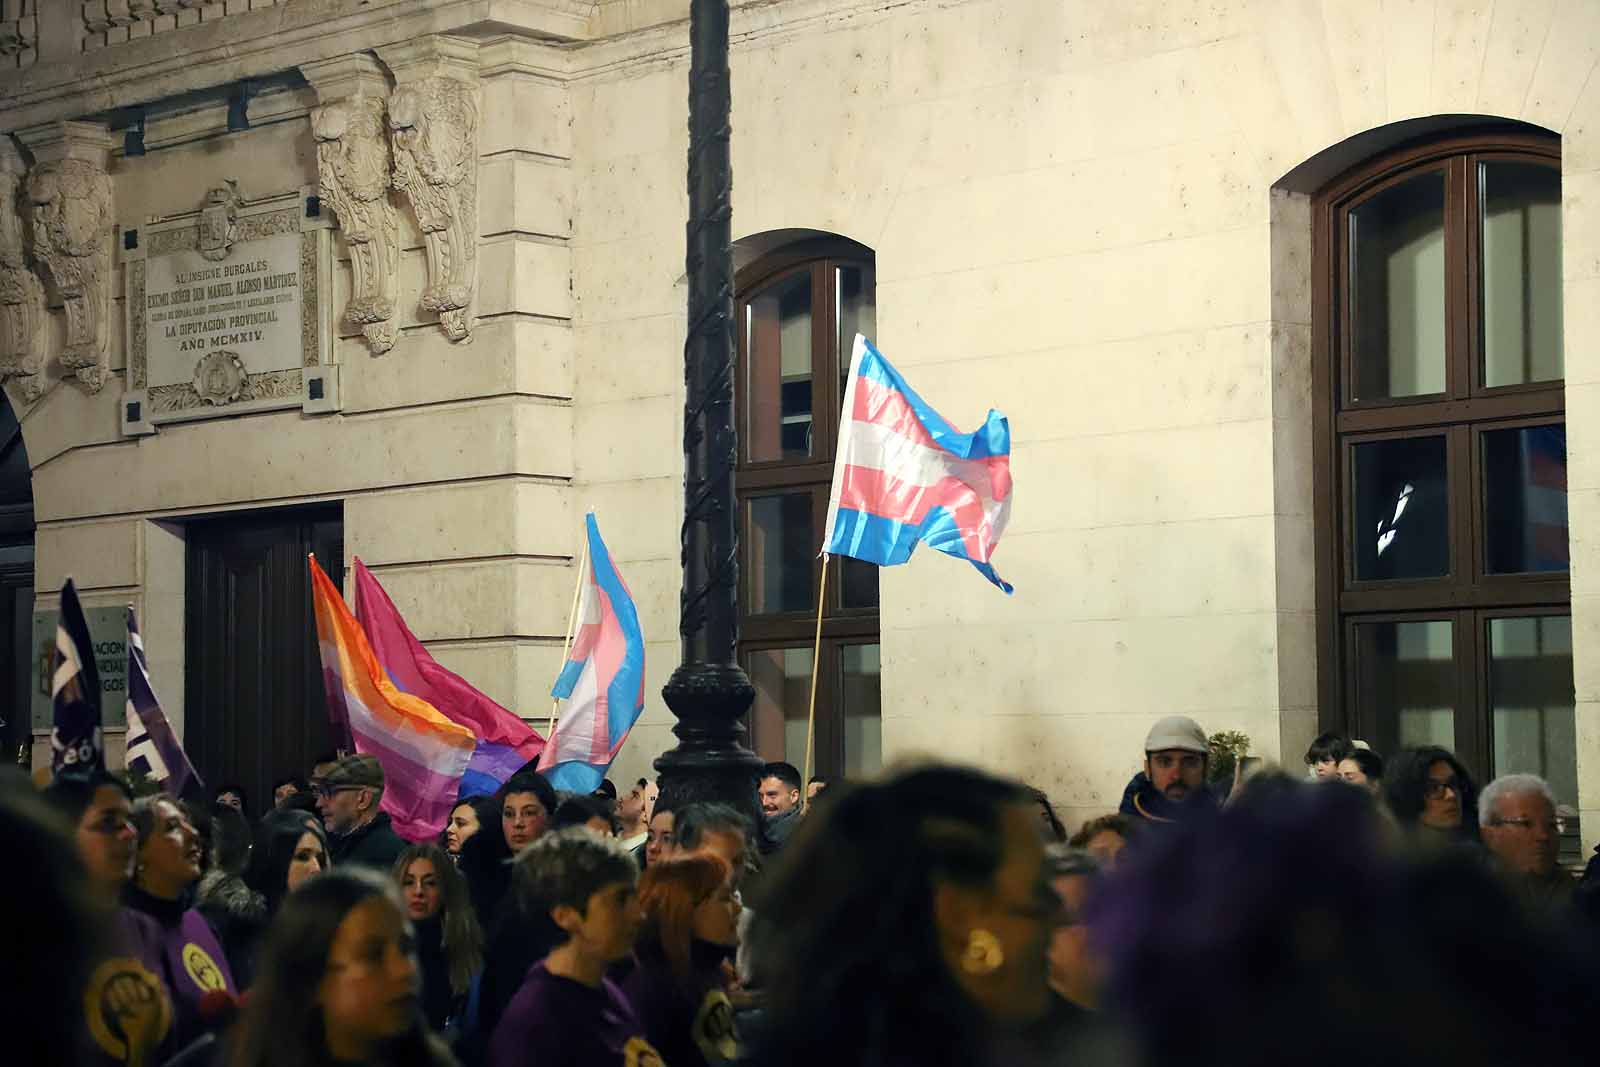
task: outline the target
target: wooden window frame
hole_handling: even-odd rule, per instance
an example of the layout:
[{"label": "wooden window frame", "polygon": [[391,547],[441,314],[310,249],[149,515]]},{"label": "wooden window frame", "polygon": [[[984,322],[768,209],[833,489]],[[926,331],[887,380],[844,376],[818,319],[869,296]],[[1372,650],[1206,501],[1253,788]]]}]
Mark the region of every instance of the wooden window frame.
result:
[{"label": "wooden window frame", "polygon": [[[1493,753],[1488,688],[1487,619],[1517,615],[1570,614],[1570,573],[1486,574],[1482,437],[1485,431],[1565,422],[1564,379],[1489,388],[1483,387],[1482,285],[1478,162],[1530,162],[1560,168],[1559,143],[1553,138],[1487,129],[1400,147],[1339,177],[1314,197],[1312,215],[1313,322],[1312,326],[1313,474],[1319,722],[1321,729],[1357,734],[1375,729],[1356,700],[1357,670],[1354,625],[1364,622],[1454,619],[1458,695],[1467,706],[1457,709],[1457,742],[1463,762],[1481,776]],[[1350,211],[1372,196],[1433,168],[1445,173],[1445,393],[1365,402],[1354,400],[1351,304],[1344,291],[1349,279]],[[1445,435],[1451,571],[1444,578],[1355,581],[1353,471],[1355,445],[1374,440]]]},{"label": "wooden window frame", "polygon": [[[804,491],[810,495],[814,533],[820,537],[828,505],[842,404],[835,385],[848,367],[850,353],[838,336],[838,267],[864,268],[875,281],[875,261],[870,249],[842,239],[817,238],[790,245],[739,270],[735,280],[735,416],[741,441],[735,475],[737,504],[742,531],[750,500]],[[812,322],[812,451],[809,457],[752,462],[746,451],[748,435],[744,400],[750,383],[750,357],[746,310],[749,300],[803,271],[810,271]],[[878,608],[845,608],[842,604],[844,560],[834,559],[823,594],[822,644],[818,673],[814,774],[841,775],[845,768],[841,649],[846,645],[880,643]],[[761,614],[749,613],[752,541],[741,534],[740,660],[746,666],[752,653],[789,648],[812,649],[816,633],[815,605],[809,610]],[[821,559],[812,561],[811,582],[815,590],[821,577]],[[798,767],[803,754],[787,753],[786,759]],[[751,737],[758,750],[764,746],[750,722]]]}]

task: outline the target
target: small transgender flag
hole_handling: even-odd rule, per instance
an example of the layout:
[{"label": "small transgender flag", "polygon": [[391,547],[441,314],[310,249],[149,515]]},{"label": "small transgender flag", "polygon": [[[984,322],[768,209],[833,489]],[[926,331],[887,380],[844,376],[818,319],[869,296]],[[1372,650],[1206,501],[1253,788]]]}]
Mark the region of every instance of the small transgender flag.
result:
[{"label": "small transgender flag", "polygon": [[1010,595],[1014,587],[1000,578],[989,562],[1008,521],[1012,495],[1009,428],[1005,417],[992,409],[978,432],[962,434],[925,403],[869,341],[857,334],[844,399],[830,503],[821,551],[826,554],[851,556],[883,567],[906,563],[919,543],[971,563],[988,579]]},{"label": "small transgender flag", "polygon": [[568,658],[550,693],[568,701],[542,754],[538,768],[555,788],[588,795],[598,788],[644,706],[645,643],[634,602],[602,539],[593,513],[585,517],[588,542],[588,572],[582,579],[576,630]]}]

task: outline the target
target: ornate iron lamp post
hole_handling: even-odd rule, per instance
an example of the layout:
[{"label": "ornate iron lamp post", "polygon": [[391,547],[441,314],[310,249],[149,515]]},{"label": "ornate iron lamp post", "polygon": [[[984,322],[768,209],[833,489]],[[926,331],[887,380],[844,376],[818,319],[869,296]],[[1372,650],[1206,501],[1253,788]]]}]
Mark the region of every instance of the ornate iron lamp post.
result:
[{"label": "ornate iron lamp post", "polygon": [[682,585],[680,616],[682,662],[662,692],[677,719],[678,746],[657,759],[663,798],[676,805],[692,800],[714,800],[733,805],[761,825],[755,787],[762,761],[744,745],[742,719],[754,699],[754,689],[737,662],[738,618],[738,535],[734,480],[738,438],[733,419],[734,333],[731,222],[730,95],[728,56],[729,0],[691,0],[688,169],[689,217],[687,232],[688,334],[685,349],[685,514],[681,530]]}]

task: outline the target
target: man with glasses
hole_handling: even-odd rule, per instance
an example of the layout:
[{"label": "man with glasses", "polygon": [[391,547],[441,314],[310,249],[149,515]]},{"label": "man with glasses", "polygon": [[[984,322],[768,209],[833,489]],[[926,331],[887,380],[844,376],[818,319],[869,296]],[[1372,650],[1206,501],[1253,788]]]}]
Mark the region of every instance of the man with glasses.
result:
[{"label": "man with glasses", "polygon": [[363,865],[387,874],[407,844],[393,829],[389,815],[379,809],[386,779],[379,761],[371,755],[358,754],[344,757],[323,775],[313,780],[313,786],[328,835],[332,862],[336,865]]},{"label": "man with glasses", "polygon": [[1529,774],[1509,774],[1497,778],[1484,788],[1479,798],[1480,833],[1485,846],[1525,895],[1536,905],[1564,906],[1570,899],[1574,885],[1572,878],[1558,866],[1559,840],[1562,825],[1556,814],[1555,794],[1542,778]]}]

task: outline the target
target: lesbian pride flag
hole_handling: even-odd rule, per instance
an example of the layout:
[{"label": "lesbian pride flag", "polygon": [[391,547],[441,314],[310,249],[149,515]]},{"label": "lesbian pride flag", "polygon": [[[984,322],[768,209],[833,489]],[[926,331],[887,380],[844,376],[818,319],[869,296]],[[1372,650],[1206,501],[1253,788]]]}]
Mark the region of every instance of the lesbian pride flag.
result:
[{"label": "lesbian pride flag", "polygon": [[381,667],[398,690],[421,698],[451,720],[473,732],[477,744],[460,785],[461,798],[493,794],[512,774],[538,757],[545,743],[526,722],[438,663],[409,629],[384,589],[364,563],[357,557],[354,576],[355,614]]},{"label": "lesbian pride flag", "polygon": [[644,705],[644,641],[635,605],[602,540],[593,513],[585,517],[588,542],[588,572],[582,579],[576,631],[568,658],[551,691],[552,696],[568,700],[542,756],[538,768],[556,788],[587,795],[597,789]]},{"label": "lesbian pride flag", "polygon": [[987,578],[1010,595],[1014,588],[999,577],[989,562],[1009,519],[1012,492],[1009,427],[1003,415],[990,409],[981,430],[961,434],[917,395],[906,381],[864,337],[856,335],[844,400],[833,481],[822,552],[849,556],[882,566],[904,564],[919,543],[971,563]]},{"label": "lesbian pride flag", "polygon": [[312,556],[309,560],[317,630],[330,716],[337,724],[341,714],[348,724],[357,751],[378,758],[386,781],[380,808],[391,816],[396,833],[411,841],[432,840],[441,832],[456,801],[460,781],[476,746],[472,731],[453,722],[420,697],[399,691],[384,672],[358,622],[350,613],[340,593]]}]

